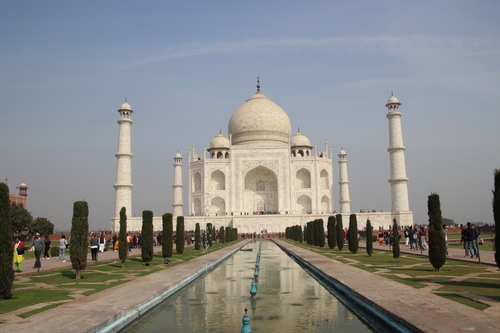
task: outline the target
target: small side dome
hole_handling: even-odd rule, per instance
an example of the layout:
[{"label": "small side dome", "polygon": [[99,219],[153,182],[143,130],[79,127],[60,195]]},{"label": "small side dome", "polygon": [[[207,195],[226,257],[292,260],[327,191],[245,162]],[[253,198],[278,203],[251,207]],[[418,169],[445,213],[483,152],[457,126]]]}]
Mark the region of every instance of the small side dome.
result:
[{"label": "small side dome", "polygon": [[210,145],[210,149],[220,148],[224,148],[228,149],[230,145],[228,144],[230,143],[228,138],[221,134],[219,134],[211,141]]},{"label": "small side dome", "polygon": [[297,132],[291,139],[291,147],[311,147],[309,139],[304,135],[300,132]]},{"label": "small side dome", "polygon": [[345,150],[341,149],[338,155],[338,156],[347,155]]},{"label": "small side dome", "polygon": [[390,104],[397,104],[401,105],[401,104],[397,98],[393,95],[389,98],[389,99],[386,105],[387,107]]},{"label": "small side dome", "polygon": [[175,158],[182,158],[181,154],[178,152],[177,152],[174,157]]},{"label": "small side dome", "polygon": [[125,102],[121,105],[120,110],[129,110],[133,111],[132,110],[130,106],[127,102]]},{"label": "small side dome", "polygon": [[20,187],[23,188],[27,188],[27,184],[23,182],[23,183],[20,184]]}]

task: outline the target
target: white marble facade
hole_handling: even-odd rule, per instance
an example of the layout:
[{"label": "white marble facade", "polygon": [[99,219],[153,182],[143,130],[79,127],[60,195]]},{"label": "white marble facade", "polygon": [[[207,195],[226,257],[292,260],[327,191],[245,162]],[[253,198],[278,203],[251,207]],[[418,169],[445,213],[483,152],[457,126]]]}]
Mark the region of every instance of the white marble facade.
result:
[{"label": "white marble facade", "polygon": [[[332,164],[333,155],[326,142],[322,151],[311,145],[307,137],[299,131],[291,136],[291,123],[285,111],[262,93],[258,84],[256,93],[235,111],[229,120],[227,137],[220,132],[211,142],[209,148],[197,153],[194,145],[188,155],[188,185],[182,186],[182,157],[178,152],[174,158],[174,190],[173,209],[174,217],[185,214],[185,230],[194,230],[196,222],[203,228],[210,222],[217,228],[229,226],[238,228],[239,232],[245,233],[262,232],[284,232],[286,227],[299,224],[303,225],[315,219],[323,219],[326,225],[328,217],[337,213],[334,203],[333,187],[334,179]],[[371,221],[374,228],[388,228],[395,217],[400,225],[413,225],[413,213],[409,211],[406,172],[399,107],[401,103],[393,96],[388,100],[389,138],[391,201],[391,212],[357,213],[358,229],[364,229],[367,218]],[[132,189],[130,160],[132,155],[129,149],[131,120],[120,118],[120,139],[117,172],[116,215],[112,219],[112,230],[119,231],[118,212],[123,203],[131,205],[131,193]],[[350,202],[348,185],[346,151],[339,152],[339,194],[340,212],[343,216],[344,226],[348,226],[350,211]],[[141,229],[142,223],[141,218],[128,216],[127,226],[130,231]],[[154,230],[161,230],[161,217],[154,217]],[[187,189],[188,202],[186,206],[182,203],[182,190]],[[123,109],[132,110],[128,105],[120,109],[122,115]]]}]

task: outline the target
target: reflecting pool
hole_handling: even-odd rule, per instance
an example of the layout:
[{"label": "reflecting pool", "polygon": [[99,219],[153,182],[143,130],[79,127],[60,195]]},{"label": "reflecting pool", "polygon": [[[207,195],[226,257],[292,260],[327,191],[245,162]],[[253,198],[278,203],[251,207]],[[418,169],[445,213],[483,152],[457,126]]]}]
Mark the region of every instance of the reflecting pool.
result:
[{"label": "reflecting pool", "polygon": [[174,298],[166,302],[148,317],[137,323],[137,327],[125,331],[134,333],[151,332],[228,332],[237,333],[241,331],[244,311],[247,307],[252,332],[373,332],[370,328],[273,243],[269,241],[261,241],[261,255],[256,298],[251,298],[250,291],[260,241],[255,241],[244,246],[254,251],[239,251],[206,276],[200,278]]}]

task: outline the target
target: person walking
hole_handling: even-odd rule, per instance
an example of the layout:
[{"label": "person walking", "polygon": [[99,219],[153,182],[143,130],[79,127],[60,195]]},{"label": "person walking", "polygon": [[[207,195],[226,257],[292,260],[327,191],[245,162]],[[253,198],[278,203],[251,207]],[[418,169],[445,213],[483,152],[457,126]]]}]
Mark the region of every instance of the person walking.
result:
[{"label": "person walking", "polygon": [[92,237],[90,240],[90,246],[92,258],[91,260],[93,261],[97,261],[97,256],[99,240],[96,234],[94,233],[92,233]]},{"label": "person walking", "polygon": [[65,235],[62,235],[60,240],[59,251],[59,257],[58,262],[66,262],[65,257],[65,253],[66,249],[68,246],[67,239],[66,241]]},{"label": "person walking", "polygon": [[24,256],[25,246],[23,242],[22,241],[21,242],[19,237],[15,237],[15,243],[13,249],[13,260],[15,268],[15,272],[19,272],[18,273],[22,272],[22,264],[24,260]]},{"label": "person walking", "polygon": [[444,238],[445,242],[446,256],[449,257],[450,255],[448,249],[448,232],[447,227],[444,223],[442,227],[442,231]]},{"label": "person walking", "polygon": [[50,259],[49,251],[50,249],[51,240],[50,240],[48,235],[46,235],[44,241],[44,255],[43,259]]},{"label": "person walking", "polygon": [[40,271],[41,265],[40,257],[42,252],[45,248],[44,239],[43,241],[40,237],[40,233],[36,233],[35,235],[35,239],[32,243],[30,247],[30,248],[34,248],[35,258],[35,263],[33,268],[38,268],[38,271]]},{"label": "person walking", "polygon": [[104,251],[106,240],[104,234],[104,232],[102,232],[100,237],[99,240],[99,252],[103,253]]}]

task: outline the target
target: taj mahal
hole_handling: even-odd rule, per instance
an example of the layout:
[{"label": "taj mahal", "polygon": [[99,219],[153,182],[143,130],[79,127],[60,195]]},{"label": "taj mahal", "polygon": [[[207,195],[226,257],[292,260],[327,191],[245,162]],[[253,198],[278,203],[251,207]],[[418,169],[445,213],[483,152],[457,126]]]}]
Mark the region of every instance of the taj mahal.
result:
[{"label": "taj mahal", "polygon": [[[343,214],[343,226],[347,226],[351,212],[350,205],[347,154],[342,148],[338,154],[338,209],[335,205],[334,194],[333,152],[326,142],[324,150],[312,145],[306,135],[299,131],[292,136],[290,119],[285,111],[262,93],[258,79],[256,93],[233,112],[228,124],[228,136],[219,133],[201,153],[197,153],[194,144],[188,154],[188,183],[185,187],[182,180],[183,156],[177,152],[174,157],[173,194],[173,217],[185,216],[185,230],[194,230],[197,222],[203,230],[208,222],[217,228],[229,226],[238,229],[238,233],[284,232],[286,227],[305,224],[316,219],[323,219],[325,225],[330,215]],[[405,150],[402,137],[400,103],[396,97],[391,96],[386,104],[389,124],[389,142],[391,206],[391,212],[369,212],[357,213],[358,229],[363,229],[368,218],[374,228],[389,228],[395,218],[400,225],[413,225],[413,213],[409,210],[408,195],[408,179],[406,175]],[[142,230],[142,217],[134,217],[132,210],[132,162],[131,141],[132,109],[126,100],[119,109],[119,129],[115,191],[115,213],[111,220],[112,231],[118,232],[119,228],[119,212],[123,206],[127,210],[127,230]],[[154,230],[162,230],[162,220],[160,216],[153,219]],[[183,192],[187,188],[187,215],[184,211]]]}]

